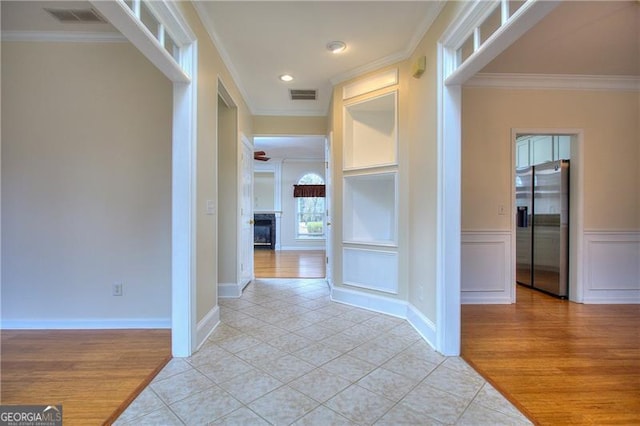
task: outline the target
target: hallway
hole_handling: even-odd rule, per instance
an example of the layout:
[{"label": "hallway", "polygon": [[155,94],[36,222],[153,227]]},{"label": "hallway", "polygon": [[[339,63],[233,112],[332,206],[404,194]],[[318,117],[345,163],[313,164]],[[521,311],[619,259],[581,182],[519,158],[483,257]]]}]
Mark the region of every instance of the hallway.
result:
[{"label": "hallway", "polygon": [[444,357],[429,347],[409,324],[397,318],[332,302],[325,280],[261,279],[250,284],[239,299],[220,299],[221,323],[200,350],[189,359],[173,359],[127,409],[115,424],[160,424],[167,425],[198,424],[254,425],[361,425],[530,424],[522,415],[459,357]]}]

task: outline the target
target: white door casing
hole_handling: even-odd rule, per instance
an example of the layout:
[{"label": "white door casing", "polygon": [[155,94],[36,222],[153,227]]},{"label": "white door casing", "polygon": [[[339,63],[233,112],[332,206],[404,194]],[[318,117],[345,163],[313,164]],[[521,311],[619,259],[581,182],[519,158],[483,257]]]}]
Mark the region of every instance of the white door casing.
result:
[{"label": "white door casing", "polygon": [[254,233],[253,214],[253,146],[247,137],[241,133],[240,186],[240,239],[239,243],[240,251],[240,289],[244,288],[254,277],[253,252],[253,237]]}]

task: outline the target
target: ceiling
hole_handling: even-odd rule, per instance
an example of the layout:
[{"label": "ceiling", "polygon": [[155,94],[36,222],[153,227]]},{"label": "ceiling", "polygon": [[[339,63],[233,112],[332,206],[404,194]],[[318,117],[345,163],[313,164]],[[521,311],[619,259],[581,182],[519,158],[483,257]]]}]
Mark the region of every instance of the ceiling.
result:
[{"label": "ceiling", "polygon": [[117,31],[110,23],[65,23],[59,22],[44,9],[87,9],[92,6],[86,1],[2,1],[2,15],[1,26],[3,32],[9,31],[42,32],[87,32],[116,33]]},{"label": "ceiling", "polygon": [[[406,58],[415,48],[443,5],[442,1],[318,1],[308,0],[286,1],[194,1],[197,10],[254,115],[327,115],[333,84]],[[568,74],[619,76],[640,76],[640,2],[636,0],[621,1],[567,1],[562,3],[534,27],[487,65],[481,72],[488,73]],[[116,31],[108,24],[60,24],[45,12],[43,7],[89,7],[86,1],[2,1],[2,31],[82,31],[105,32]],[[306,138],[280,138],[282,147],[278,147],[273,137],[255,141],[258,149],[266,150],[269,156],[285,158],[309,158],[313,155],[324,156],[324,138]],[[317,89],[318,100],[291,101],[288,89]],[[326,48],[327,43],[336,40],[344,41],[348,48],[340,54],[332,54]],[[277,78],[286,72],[296,77],[292,82],[284,83]]]},{"label": "ceiling", "polygon": [[[442,3],[433,1],[205,1],[196,3],[200,15],[240,86],[254,115],[310,115],[323,116],[327,114],[333,82],[354,76],[364,70],[372,69],[407,58],[439,11]],[[318,91],[317,100],[290,101],[288,89],[314,89]],[[346,50],[338,54],[330,53],[325,46],[335,40],[346,42]],[[288,83],[278,80],[281,74],[294,75],[294,80]]]}]

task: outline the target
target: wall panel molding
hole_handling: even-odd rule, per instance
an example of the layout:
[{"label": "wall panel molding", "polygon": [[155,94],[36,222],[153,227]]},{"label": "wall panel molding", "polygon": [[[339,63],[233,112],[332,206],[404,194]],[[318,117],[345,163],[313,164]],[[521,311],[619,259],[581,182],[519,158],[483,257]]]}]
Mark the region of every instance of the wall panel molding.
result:
[{"label": "wall panel molding", "polygon": [[640,231],[636,230],[621,231],[617,230],[589,230],[584,232],[584,251],[585,255],[584,270],[584,303],[618,303],[622,304],[631,303],[636,304],[640,303]]},{"label": "wall panel molding", "polygon": [[573,75],[529,74],[488,73],[479,73],[466,83],[464,87],[478,87],[512,89],[564,90],[609,90],[632,91],[640,91],[640,78],[631,76],[609,76]]},{"label": "wall panel molding", "polygon": [[511,257],[511,232],[499,230],[484,230],[480,231],[464,230],[461,236],[461,304],[510,304],[513,300],[513,290]]}]

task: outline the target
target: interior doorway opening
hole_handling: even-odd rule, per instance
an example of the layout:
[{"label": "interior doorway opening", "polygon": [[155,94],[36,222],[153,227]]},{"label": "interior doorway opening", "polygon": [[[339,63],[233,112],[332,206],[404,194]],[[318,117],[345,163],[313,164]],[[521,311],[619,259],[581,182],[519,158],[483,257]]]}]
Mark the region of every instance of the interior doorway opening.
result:
[{"label": "interior doorway opening", "polygon": [[582,131],[573,129],[565,130],[514,130],[512,132],[513,151],[512,198],[512,245],[514,249],[513,260],[513,302],[517,303],[516,290],[517,285],[539,290],[548,294],[578,302],[582,302],[581,265],[582,253],[583,193],[582,162]]},{"label": "interior doorway opening", "polygon": [[[285,135],[281,136],[254,136],[254,186],[253,190],[254,220],[254,243],[253,248],[255,278],[325,278],[327,274],[328,218],[330,189],[328,183],[329,172],[326,146],[328,142],[325,136],[304,136]],[[323,192],[300,193],[314,185],[313,190]],[[307,182],[306,176],[315,176],[316,180]],[[312,211],[303,207],[323,206]]]}]

